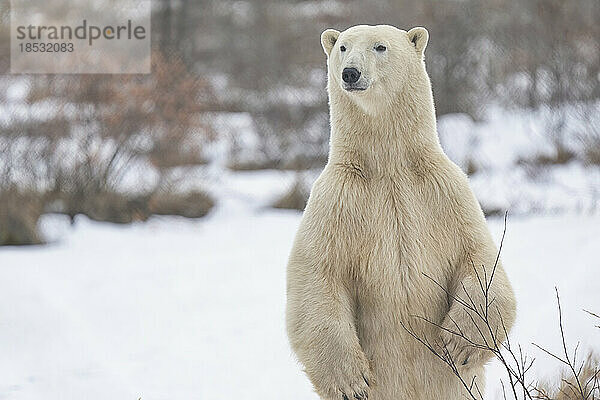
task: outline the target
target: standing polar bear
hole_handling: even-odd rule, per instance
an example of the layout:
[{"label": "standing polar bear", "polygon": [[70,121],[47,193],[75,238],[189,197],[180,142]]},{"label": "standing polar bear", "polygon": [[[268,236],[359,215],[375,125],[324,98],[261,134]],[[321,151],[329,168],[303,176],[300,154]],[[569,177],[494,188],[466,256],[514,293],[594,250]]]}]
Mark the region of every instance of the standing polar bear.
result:
[{"label": "standing polar bear", "polygon": [[[444,154],[438,141],[431,87],[423,59],[429,33],[423,28],[413,28],[407,32],[391,26],[361,26],[339,32],[330,28],[322,33],[321,41],[328,59],[328,88],[331,124],[330,153],[328,163],[314,185],[289,258],[287,282],[287,330],[291,345],[320,398],[385,400],[460,399],[465,394],[463,385],[448,367],[408,332],[415,333],[452,358],[465,382],[475,381],[482,392],[484,364],[492,356],[489,352],[469,345],[465,338],[480,343],[493,332],[502,341],[515,320],[515,298],[501,263],[496,263],[497,249],[486,226],[484,215],[469,186],[467,177]],[[491,284],[485,286],[493,306],[489,308],[489,327],[484,326],[458,299],[471,299],[479,307],[486,301],[479,281],[492,276]],[[459,327],[464,337],[453,334]]]}]

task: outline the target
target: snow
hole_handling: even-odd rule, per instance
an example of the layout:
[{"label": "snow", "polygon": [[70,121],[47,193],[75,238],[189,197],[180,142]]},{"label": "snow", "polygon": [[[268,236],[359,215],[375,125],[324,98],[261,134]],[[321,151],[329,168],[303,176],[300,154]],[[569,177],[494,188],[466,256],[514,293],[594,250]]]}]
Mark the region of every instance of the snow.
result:
[{"label": "snow", "polygon": [[[0,360],[0,399],[12,400],[105,399],[274,399],[317,399],[288,346],[284,326],[285,286],[285,265],[300,218],[300,213],[268,209],[264,207],[282,188],[281,182],[292,178],[287,172],[268,171],[225,174],[213,184],[218,206],[206,217],[197,221],[174,217],[156,217],[147,222],[123,226],[94,222],[79,216],[72,227],[59,215],[45,215],[40,226],[52,243],[44,247],[0,248]],[[519,318],[511,340],[522,343],[526,351],[538,358],[540,376],[557,371],[558,366],[529,344],[533,341],[552,350],[560,349],[553,286],[560,289],[567,337],[572,344],[581,339],[583,349],[600,344],[600,330],[594,327],[594,321],[580,309],[600,310],[597,251],[600,228],[600,215],[567,215],[554,216],[510,217],[502,257],[519,302]],[[498,367],[490,366],[488,393],[497,394]],[[501,219],[489,219],[490,228],[499,243],[503,225]]]},{"label": "snow", "polygon": [[[576,104],[555,108],[542,107],[538,110],[508,110],[490,106],[484,120],[475,122],[466,114],[451,114],[442,116],[438,121],[438,130],[441,144],[448,157],[469,174],[473,189],[484,210],[510,211],[514,214],[596,213],[600,208],[600,165],[585,162],[586,146],[590,145],[586,138],[592,137],[597,141],[600,137],[593,127],[600,126],[600,102],[586,106]],[[557,142],[574,154],[574,159],[564,163],[541,164],[539,160],[545,157],[551,159],[556,158]],[[560,124],[562,133],[555,133]]]},{"label": "snow", "polygon": [[586,129],[592,131],[594,126],[600,126],[600,102],[588,105],[566,105],[561,108],[542,107],[538,110],[512,110],[495,107],[490,107],[483,121],[474,122],[467,114],[450,114],[440,117],[438,121],[438,129],[442,146],[452,160],[465,170],[469,161],[473,163],[476,169],[501,169],[515,167],[519,162],[532,161],[541,156],[554,157],[556,150],[556,143],[560,142],[569,150],[579,156],[583,156],[586,144],[582,137]]},{"label": "snow", "polygon": [[211,163],[216,164],[222,169],[230,162],[264,161],[264,156],[261,152],[261,147],[260,139],[256,131],[254,122],[250,113],[244,112],[240,113],[216,113],[211,116],[211,123],[215,126],[219,126],[219,134],[215,140],[205,144],[205,156]]},{"label": "snow", "polygon": [[535,173],[535,178],[532,178],[531,173],[528,169],[516,167],[499,170],[490,170],[482,171],[471,176],[470,181],[473,189],[484,210],[509,210],[514,214],[522,215],[535,214],[582,213],[597,213],[600,209],[600,166],[585,166],[577,162],[572,162],[564,165],[553,165]]},{"label": "snow", "polygon": [[22,78],[14,78],[6,90],[5,95],[8,102],[20,102],[25,100],[29,92],[30,88],[28,79]]}]

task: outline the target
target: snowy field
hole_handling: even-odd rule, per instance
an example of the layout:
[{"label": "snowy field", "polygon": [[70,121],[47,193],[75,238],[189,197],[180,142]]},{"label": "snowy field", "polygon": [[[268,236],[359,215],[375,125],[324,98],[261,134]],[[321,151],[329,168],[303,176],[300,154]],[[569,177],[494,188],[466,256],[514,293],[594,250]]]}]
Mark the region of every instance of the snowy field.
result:
[{"label": "snowy field", "polygon": [[[264,208],[264,204],[276,193],[273,183],[280,173],[233,175],[219,183],[220,206],[205,218],[197,221],[165,216],[125,227],[93,222],[81,216],[71,228],[61,216],[44,216],[43,229],[54,243],[34,248],[2,248],[0,257],[0,399],[11,400],[202,399],[318,399],[289,351],[284,328],[285,264],[301,214]],[[557,371],[557,364],[531,345],[533,341],[551,350],[560,350],[554,289],[557,284],[562,299],[567,338],[573,345],[580,339],[583,347],[600,349],[600,330],[581,308],[600,311],[599,269],[600,215],[565,215],[549,217],[510,217],[503,252],[503,261],[516,291],[519,304],[519,319],[511,340],[523,344],[525,351],[538,358],[538,376]],[[491,399],[498,393],[497,368],[491,365],[488,388]],[[499,243],[503,226],[502,219],[489,219],[490,228]]]}]

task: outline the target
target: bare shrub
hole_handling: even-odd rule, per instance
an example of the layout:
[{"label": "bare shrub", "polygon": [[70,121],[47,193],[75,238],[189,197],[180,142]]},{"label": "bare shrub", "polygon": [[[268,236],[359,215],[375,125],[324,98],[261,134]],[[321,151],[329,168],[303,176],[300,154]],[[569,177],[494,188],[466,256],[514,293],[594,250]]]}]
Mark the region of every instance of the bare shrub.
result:
[{"label": "bare shrub", "polygon": [[597,119],[600,111],[600,105],[596,104],[592,104],[591,106],[585,105],[577,107],[576,116],[581,122],[581,129],[578,136],[583,148],[583,157],[585,162],[591,164],[600,165],[600,121]]},{"label": "bare shrub", "polygon": [[204,83],[189,73],[182,61],[175,58],[167,59],[157,52],[153,57],[153,75],[141,77],[119,77],[109,78],[93,75],[85,76],[74,82],[67,82],[73,85],[73,94],[64,98],[64,102],[72,101],[78,107],[71,115],[71,122],[68,134],[76,155],[69,164],[54,165],[54,191],[73,193],[75,203],[79,203],[82,197],[90,197],[99,193],[120,191],[123,177],[138,166],[137,161],[148,160],[159,169],[175,165],[201,163],[201,147],[210,135],[210,129],[201,119],[202,106],[197,97],[202,91],[207,90]]},{"label": "bare shrub", "polygon": [[[524,352],[520,344],[512,344],[501,317],[502,327],[501,333],[491,323],[491,313],[495,311],[500,315],[499,311],[493,307],[494,299],[489,297],[489,288],[492,282],[506,232],[507,213],[505,214],[504,229],[498,255],[490,276],[481,276],[473,265],[483,296],[483,304],[476,303],[472,297],[462,298],[448,291],[442,284],[425,275],[453,301],[461,305],[471,317],[471,321],[480,335],[480,339],[468,337],[463,333],[466,327],[462,327],[457,324],[451,330],[421,316],[416,317],[463,340],[467,345],[490,353],[503,367],[504,377],[501,381],[504,399],[525,400],[539,399],[550,400],[597,400],[600,396],[600,364],[597,358],[590,354],[587,358],[579,361],[577,353],[580,344],[576,345],[572,353],[569,352],[562,321],[562,312],[558,288],[556,294],[563,353],[559,355],[552,353],[538,345],[534,345],[566,367],[566,372],[559,379],[555,390],[548,389],[548,384],[544,387],[530,377],[530,372],[535,360]],[[483,400],[483,394],[477,384],[476,376],[469,380],[464,377],[459,365],[446,347],[416,331],[410,323],[403,323],[404,329],[450,369],[463,386],[470,400]],[[499,337],[506,337],[506,340],[499,340]]]},{"label": "bare shrub", "polygon": [[584,400],[582,399],[592,400],[597,399],[600,395],[600,391],[598,382],[600,378],[600,362],[597,356],[593,353],[589,353],[585,359],[579,365],[579,370],[575,371],[577,377],[573,376],[573,371],[569,365],[568,372],[563,372],[557,379],[558,385],[542,384],[538,385],[536,389],[537,392],[534,398],[548,400]]},{"label": "bare shrub", "polygon": [[[37,197],[35,203],[44,211],[62,212],[72,217],[77,214],[84,214],[95,220],[123,223],[146,219],[152,212],[147,202],[160,187],[160,176],[163,170],[171,166],[203,163],[202,154],[203,147],[213,136],[212,129],[203,117],[206,102],[211,98],[211,93],[205,81],[192,74],[184,62],[174,55],[167,57],[156,51],[153,55],[152,75],[121,75],[37,76],[29,78],[29,90],[26,103],[21,106],[24,118],[15,115],[0,128],[0,193],[27,191],[28,198]],[[196,192],[186,199],[198,199],[199,203],[195,210],[188,204],[183,213],[197,216],[206,213],[207,201]],[[165,203],[169,198],[162,196],[160,210],[180,210],[181,198],[171,197],[176,203],[170,208]],[[3,230],[17,230],[4,236],[13,238],[22,237],[15,223],[4,223]],[[9,204],[3,201],[0,205],[3,215],[17,215],[8,210]],[[24,225],[34,233],[36,225],[28,217]],[[32,232],[26,242],[40,242]]]},{"label": "bare shrub", "polygon": [[551,139],[554,149],[553,154],[549,155],[540,155],[535,159],[533,161],[534,165],[565,164],[576,158],[576,154],[567,145],[568,133],[566,129],[567,128],[568,112],[565,107],[552,108],[552,112],[545,122],[545,127],[546,133]]},{"label": "bare shrub", "polygon": [[538,348],[548,355],[557,360],[566,368],[566,372],[561,375],[558,386],[553,392],[541,387],[534,387],[536,398],[548,400],[594,400],[600,397],[600,362],[596,356],[591,353],[582,361],[578,361],[578,354],[579,342],[575,347],[572,354],[569,353],[564,331],[562,319],[562,313],[558,289],[556,289],[556,293],[559,321],[559,326],[562,342],[562,355],[555,354],[533,343]]}]

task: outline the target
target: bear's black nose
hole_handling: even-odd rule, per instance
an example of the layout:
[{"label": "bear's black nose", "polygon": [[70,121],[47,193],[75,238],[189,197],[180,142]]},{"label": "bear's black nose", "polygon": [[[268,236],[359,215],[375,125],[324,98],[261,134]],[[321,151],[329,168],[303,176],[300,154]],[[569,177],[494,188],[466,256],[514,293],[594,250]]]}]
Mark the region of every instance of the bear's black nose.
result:
[{"label": "bear's black nose", "polygon": [[352,68],[344,68],[342,74],[342,78],[345,83],[352,83],[350,84],[356,83],[359,79],[361,74],[356,68],[350,67]]}]

